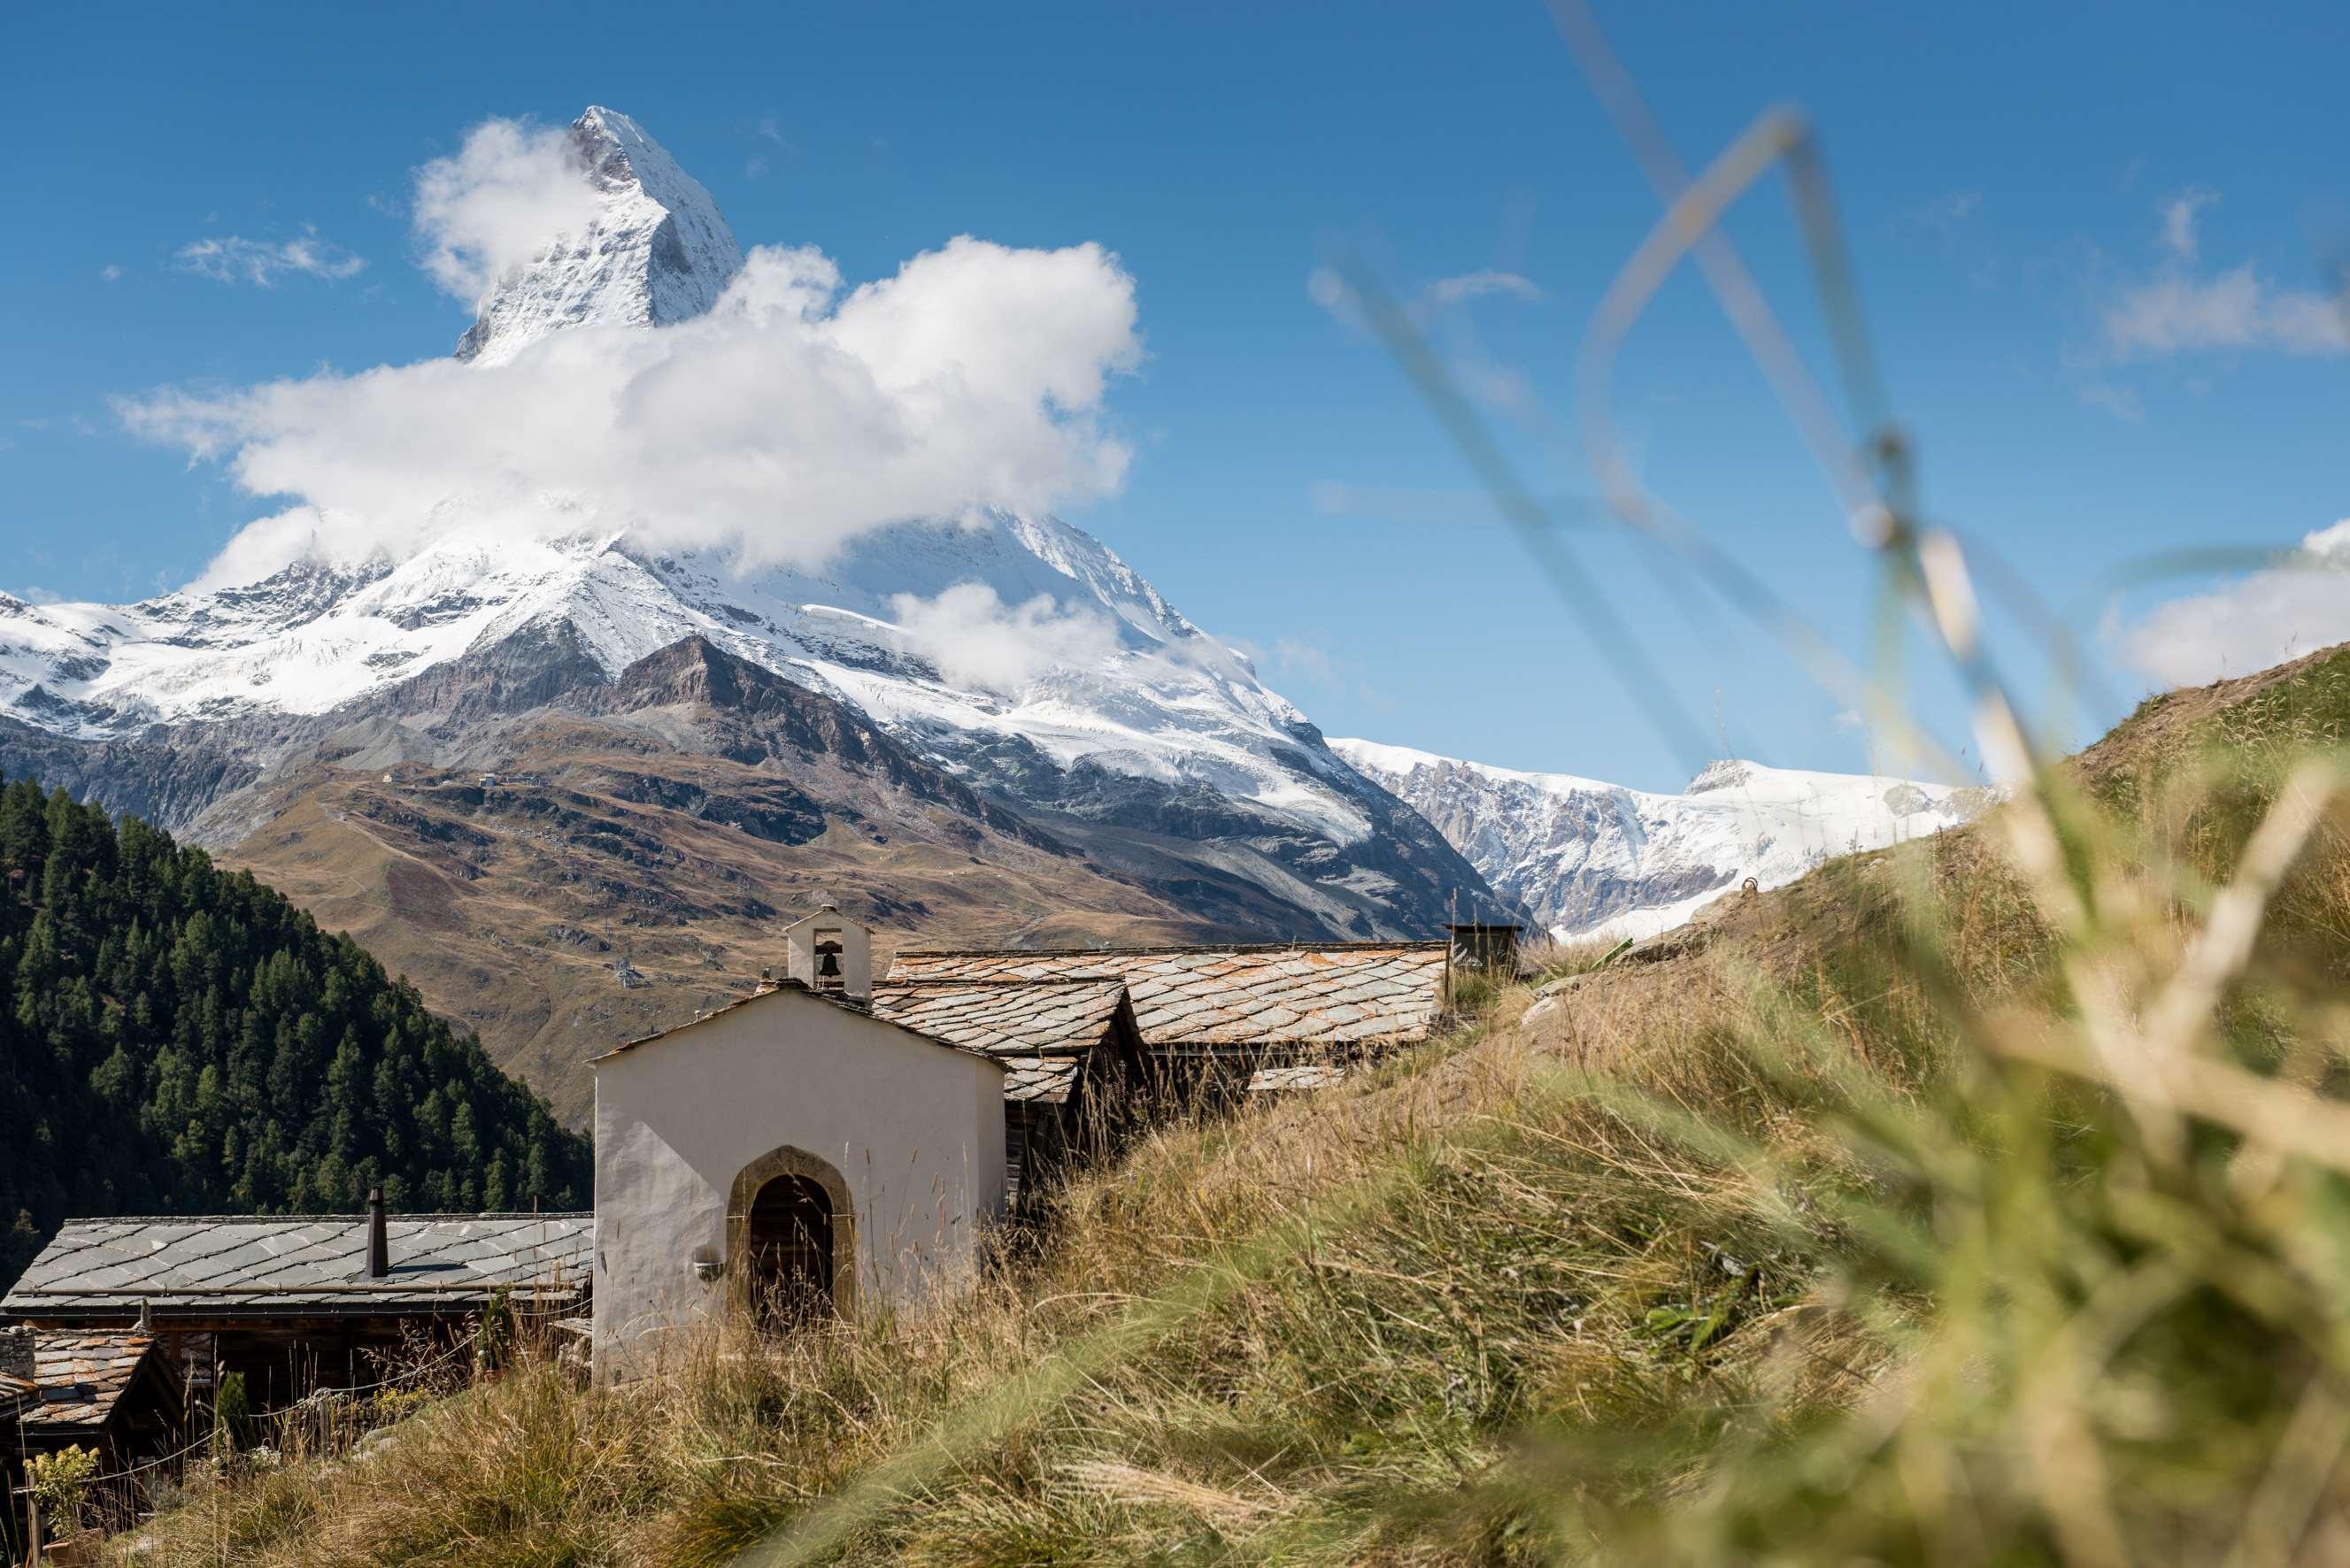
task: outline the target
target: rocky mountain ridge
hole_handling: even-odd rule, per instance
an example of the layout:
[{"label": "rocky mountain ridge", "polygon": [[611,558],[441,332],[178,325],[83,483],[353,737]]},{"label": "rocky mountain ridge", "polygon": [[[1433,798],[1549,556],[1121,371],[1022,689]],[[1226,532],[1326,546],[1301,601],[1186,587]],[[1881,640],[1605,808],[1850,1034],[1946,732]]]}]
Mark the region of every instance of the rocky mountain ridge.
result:
[{"label": "rocky mountain ridge", "polygon": [[[576,643],[514,638],[438,668],[429,675],[294,727],[283,753],[196,816],[192,833],[412,980],[435,1011],[480,1033],[494,1057],[576,1120],[588,1108],[589,1056],[730,1000],[776,958],[772,937],[778,917],[829,898],[875,925],[888,942],[1179,940],[1234,934],[1210,911],[1223,906],[1259,924],[1295,916],[1245,877],[1203,864],[1187,867],[1202,892],[1167,864],[1130,875],[1026,814],[985,796],[849,706],[693,637],[655,652],[609,680]],[[0,734],[0,763],[16,773],[11,737]]]},{"label": "rocky mountain ridge", "polygon": [[708,192],[628,116],[593,105],[569,129],[563,150],[596,198],[593,213],[576,232],[558,234],[520,273],[498,280],[454,350],[455,358],[487,365],[504,363],[530,344],[562,327],[589,324],[641,327],[682,322],[709,309],[743,265],[743,252]]},{"label": "rocky mountain ridge", "polygon": [[[54,775],[226,847],[249,813],[219,802],[380,702],[412,709],[453,666],[516,648],[505,681],[539,680],[542,691],[499,688],[497,701],[529,704],[573,683],[612,682],[658,651],[693,638],[858,710],[907,747],[1009,807],[1053,816],[1059,833],[1120,855],[1119,833],[1155,835],[1150,874],[1221,890],[1235,874],[1258,888],[1237,902],[1220,894],[1206,919],[1263,935],[1418,936],[1457,910],[1501,909],[1491,889],[1438,834],[1333,753],[1304,713],[1263,684],[1245,657],[1192,625],[1101,541],[1056,518],[987,510],[942,522],[906,521],[867,532],[821,558],[753,566],[723,549],[652,549],[626,526],[592,526],[550,537],[468,513],[458,496],[395,556],[301,556],[249,582],[207,583],[131,605],[39,604],[0,596],[0,740]],[[496,283],[459,352],[487,368],[553,333],[587,327],[654,332],[709,310],[743,259],[710,196],[628,116],[591,107],[564,142],[594,216]]]}]

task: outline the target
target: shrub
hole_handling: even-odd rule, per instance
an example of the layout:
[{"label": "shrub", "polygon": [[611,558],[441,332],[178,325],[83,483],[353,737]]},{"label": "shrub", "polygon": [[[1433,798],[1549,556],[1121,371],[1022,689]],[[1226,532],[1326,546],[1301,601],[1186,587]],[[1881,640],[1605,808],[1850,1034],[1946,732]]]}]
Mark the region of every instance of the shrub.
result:
[{"label": "shrub", "polygon": [[26,1462],[29,1487],[47,1530],[56,1536],[67,1536],[80,1529],[89,1491],[99,1466],[99,1453],[77,1445],[47,1454],[30,1457]]},{"label": "shrub", "polygon": [[222,1376],[213,1400],[213,1443],[215,1450],[224,1457],[236,1455],[251,1446],[254,1413],[243,1374],[230,1371]]}]

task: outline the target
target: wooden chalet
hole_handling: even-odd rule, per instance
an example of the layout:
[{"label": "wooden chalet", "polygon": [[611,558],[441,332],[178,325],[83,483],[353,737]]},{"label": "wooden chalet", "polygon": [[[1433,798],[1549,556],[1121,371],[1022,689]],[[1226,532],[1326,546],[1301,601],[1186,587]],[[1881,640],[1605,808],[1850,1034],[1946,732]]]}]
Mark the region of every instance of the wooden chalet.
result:
[{"label": "wooden chalet", "polygon": [[36,1331],[39,1344],[97,1345],[110,1336],[121,1355],[141,1346],[130,1376],[151,1361],[173,1392],[169,1404],[184,1417],[209,1403],[221,1376],[239,1372],[255,1409],[276,1408],[322,1388],[355,1388],[381,1379],[384,1366],[428,1345],[452,1345],[495,1298],[504,1297],[520,1313],[560,1319],[585,1311],[594,1221],[590,1214],[389,1215],[379,1199],[364,1216],[108,1218],[68,1220],[0,1302],[0,1317]]},{"label": "wooden chalet", "polygon": [[883,986],[990,981],[1023,987],[1087,979],[1120,985],[1133,1014],[1146,1071],[1154,1081],[1180,1090],[1201,1084],[1228,1084],[1249,1094],[1325,1086],[1383,1051],[1426,1040],[1440,1017],[1448,992],[1453,948],[1444,941],[1030,950],[909,950],[897,953]]}]

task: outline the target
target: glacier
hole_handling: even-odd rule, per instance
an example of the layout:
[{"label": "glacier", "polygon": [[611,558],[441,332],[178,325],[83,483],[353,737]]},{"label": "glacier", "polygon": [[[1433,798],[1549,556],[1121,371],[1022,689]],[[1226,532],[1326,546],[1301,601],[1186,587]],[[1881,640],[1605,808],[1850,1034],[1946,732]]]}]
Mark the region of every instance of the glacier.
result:
[{"label": "glacier", "polygon": [[1645,792],[1572,774],[1515,771],[1361,739],[1335,738],[1331,749],[1420,813],[1505,897],[1523,905],[1557,940],[1643,938],[1687,921],[1701,907],[1752,877],[1762,889],[1785,885],[1832,856],[1886,847],[1960,825],[1981,811],[1991,797],[1981,786],[1955,786],[1888,776],[1789,770],[1734,759],[1710,763],[1679,794]]}]

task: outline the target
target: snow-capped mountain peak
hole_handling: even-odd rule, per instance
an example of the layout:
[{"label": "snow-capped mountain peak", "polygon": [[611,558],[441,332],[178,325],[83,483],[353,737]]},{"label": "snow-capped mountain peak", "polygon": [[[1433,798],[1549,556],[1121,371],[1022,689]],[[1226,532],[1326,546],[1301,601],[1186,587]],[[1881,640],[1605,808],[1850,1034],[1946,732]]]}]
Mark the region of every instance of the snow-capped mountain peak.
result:
[{"label": "snow-capped mountain peak", "polygon": [[1986,791],[1894,778],[1779,769],[1731,758],[1709,763],[1679,795],[1638,791],[1569,774],[1520,772],[1362,740],[1333,739],[1331,749],[1421,813],[1503,895],[1518,899],[1560,939],[1650,934],[1684,921],[1700,906],[1752,877],[1764,889],[1794,880],[1825,858],[1929,835],[1966,821],[1987,803]]},{"label": "snow-capped mountain peak", "polygon": [[[313,545],[290,564],[222,568],[191,588],[133,605],[0,603],[0,758],[99,755],[88,775],[122,798],[147,747],[207,747],[207,772],[173,798],[182,824],[261,770],[339,747],[334,736],[389,722],[403,726],[400,755],[442,744],[408,722],[487,670],[502,701],[547,702],[555,692],[615,683],[648,656],[693,638],[861,711],[894,739],[972,786],[1045,820],[1055,840],[1084,844],[1127,877],[1178,888],[1204,921],[1264,934],[1421,935],[1456,908],[1494,912],[1492,891],[1433,829],[1333,754],[1304,714],[1262,682],[1244,658],[1186,621],[1142,575],[1093,536],[1050,515],[966,504],[951,520],[914,517],[861,530],[844,545],[768,566],[719,548],[661,548],[658,531],[620,522],[627,510],[562,502],[569,533],[514,527],[463,488],[405,503],[431,506],[432,526],[372,556]],[[531,345],[571,327],[652,331],[708,312],[744,261],[707,192],[628,116],[592,107],[566,133],[561,149],[593,211],[493,286],[457,355],[479,367],[540,356]],[[438,379],[495,389],[497,379],[433,366]],[[786,400],[758,418],[813,417]]]},{"label": "snow-capped mountain peak", "polygon": [[[1086,765],[1162,790],[1207,790],[1233,806],[1346,846],[1372,836],[1385,799],[1326,752],[1305,715],[1262,683],[1245,659],[1190,624],[1141,574],[1092,536],[1055,518],[988,509],[954,521],[906,521],[869,531],[827,560],[747,567],[721,549],[658,550],[613,525],[549,538],[503,527],[454,495],[422,544],[402,557],[354,562],[301,559],[245,585],[205,587],[130,606],[0,604],[0,712],[78,740],[120,740],[153,725],[328,713],[526,630],[551,632],[612,677],[655,650],[697,634],[754,662],[848,701],[955,765],[1014,788]],[[708,192],[629,116],[594,105],[567,129],[561,152],[593,201],[593,213],[496,282],[456,354],[482,367],[510,360],[538,340],[577,326],[660,328],[709,311],[744,261]]]},{"label": "snow-capped mountain peak", "polygon": [[593,213],[577,231],[556,235],[532,262],[498,280],[480,303],[477,319],[457,344],[455,358],[484,365],[502,364],[551,332],[576,325],[654,326],[674,324],[708,311],[744,264],[741,248],[707,191],[629,116],[593,105],[571,126],[565,148],[583,183],[595,193]]}]

